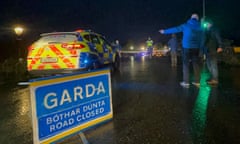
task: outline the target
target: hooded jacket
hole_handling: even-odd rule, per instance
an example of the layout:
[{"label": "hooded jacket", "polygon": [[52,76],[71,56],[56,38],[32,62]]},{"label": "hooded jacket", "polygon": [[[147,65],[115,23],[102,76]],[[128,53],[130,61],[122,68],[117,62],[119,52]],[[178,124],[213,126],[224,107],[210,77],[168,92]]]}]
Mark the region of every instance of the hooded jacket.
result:
[{"label": "hooded jacket", "polygon": [[223,48],[223,44],[222,40],[220,36],[219,30],[213,26],[210,29],[205,32],[204,39],[204,43],[207,49],[207,52],[210,54],[217,54],[217,48]]},{"label": "hooded jacket", "polygon": [[200,48],[202,43],[202,38],[203,32],[200,23],[197,19],[193,18],[191,18],[185,23],[180,25],[180,26],[169,28],[164,30],[164,34],[170,34],[174,33],[183,32],[182,44],[183,48]]}]

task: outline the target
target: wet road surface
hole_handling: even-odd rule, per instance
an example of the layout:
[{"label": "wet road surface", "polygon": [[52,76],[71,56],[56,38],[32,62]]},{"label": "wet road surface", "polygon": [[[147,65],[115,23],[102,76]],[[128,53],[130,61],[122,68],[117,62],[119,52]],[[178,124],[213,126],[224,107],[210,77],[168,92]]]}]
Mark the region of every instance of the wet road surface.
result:
[{"label": "wet road surface", "polygon": [[32,140],[32,128],[31,124],[30,107],[30,98],[28,88],[18,87],[14,85],[16,84],[5,84],[0,86],[0,93],[1,91],[0,100],[0,131],[0,144],[17,144],[15,143],[24,144],[29,144],[33,143]]},{"label": "wet road surface", "polygon": [[[112,87],[113,109],[114,115],[111,121],[85,131],[84,133],[87,140],[90,144],[166,144],[198,144],[202,143],[219,144],[225,143],[230,144],[240,143],[240,127],[238,122],[240,121],[240,78],[236,76],[240,74],[240,68],[236,67],[220,66],[219,70],[220,76],[220,84],[215,87],[208,86],[205,82],[209,75],[206,69],[203,69],[202,74],[201,87],[199,88],[192,86],[189,89],[183,88],[179,85],[182,76],[180,63],[176,68],[171,67],[168,57],[155,58],[151,59],[145,58],[131,58],[122,61],[121,67],[120,71],[112,76]],[[9,144],[19,143],[26,144],[32,143],[32,130],[30,116],[30,110],[29,93],[27,87],[5,86],[1,85],[0,124],[0,143]],[[78,134],[58,143],[82,143]]]}]

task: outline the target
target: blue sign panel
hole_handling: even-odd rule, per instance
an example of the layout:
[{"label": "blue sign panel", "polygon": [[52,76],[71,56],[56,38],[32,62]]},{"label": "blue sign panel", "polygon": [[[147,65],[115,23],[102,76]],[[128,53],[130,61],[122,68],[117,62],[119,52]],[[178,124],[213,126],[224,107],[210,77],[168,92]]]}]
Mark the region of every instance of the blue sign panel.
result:
[{"label": "blue sign panel", "polygon": [[[32,101],[33,117],[35,116],[35,120],[33,120],[33,124],[37,126],[34,139],[40,143],[50,139],[54,138],[54,140],[61,138],[73,133],[77,132],[83,128],[94,125],[107,119],[112,118],[111,90],[109,70],[104,70],[95,72],[59,77],[55,77],[33,82],[31,84]],[[84,127],[80,128],[83,124],[84,125],[88,123],[91,122],[91,124],[89,124]]]}]

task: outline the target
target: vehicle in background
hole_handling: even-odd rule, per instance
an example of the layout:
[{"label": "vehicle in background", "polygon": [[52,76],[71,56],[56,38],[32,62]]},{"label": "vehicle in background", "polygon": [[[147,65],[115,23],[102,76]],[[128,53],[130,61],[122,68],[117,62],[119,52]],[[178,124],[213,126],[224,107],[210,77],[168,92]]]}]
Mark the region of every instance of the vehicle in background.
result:
[{"label": "vehicle in background", "polygon": [[86,70],[90,70],[102,67],[107,65],[110,66],[112,72],[113,71],[118,70],[120,63],[120,55],[118,51],[101,35],[87,30],[79,30],[72,32],[59,32],[47,33],[41,34],[40,39],[35,42],[30,46],[28,50],[27,61],[27,69],[29,74],[36,75],[50,75],[66,73],[70,73],[75,71]]},{"label": "vehicle in background", "polygon": [[234,46],[233,48],[233,52],[236,54],[240,54],[240,46]]},{"label": "vehicle in background", "polygon": [[167,47],[165,47],[160,49],[154,48],[153,51],[153,56],[155,57],[168,56],[169,54],[169,48]]}]

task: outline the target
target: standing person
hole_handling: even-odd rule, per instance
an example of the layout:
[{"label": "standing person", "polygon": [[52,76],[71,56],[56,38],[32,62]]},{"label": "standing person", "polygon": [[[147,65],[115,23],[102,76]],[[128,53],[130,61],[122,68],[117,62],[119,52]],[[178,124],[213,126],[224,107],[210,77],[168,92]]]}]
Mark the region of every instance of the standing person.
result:
[{"label": "standing person", "polygon": [[121,46],[118,39],[117,41],[116,39],[115,44],[115,45],[118,51],[119,50],[120,51],[121,50]]},{"label": "standing person", "polygon": [[170,48],[171,62],[171,66],[175,67],[176,65],[177,67],[177,52],[178,44],[176,34],[172,34],[171,37],[172,38],[168,41],[168,45]]},{"label": "standing person", "polygon": [[122,48],[119,42],[119,40],[116,40],[114,46],[120,57],[121,57],[121,50]]},{"label": "standing person", "polygon": [[213,85],[217,85],[218,83],[218,72],[217,57],[218,53],[222,52],[223,50],[223,45],[222,40],[220,36],[220,34],[218,30],[213,24],[212,20],[208,19],[204,20],[204,22],[205,24],[206,22],[206,30],[204,36],[204,42],[206,50],[206,61],[208,69],[211,75],[211,78],[208,80],[207,81],[208,84]]},{"label": "standing person", "polygon": [[202,42],[202,32],[201,25],[199,21],[199,18],[197,14],[192,14],[191,18],[185,23],[179,26],[163,30],[162,28],[159,32],[162,34],[169,34],[181,32],[183,33],[182,46],[182,51],[183,71],[183,80],[184,81],[180,82],[180,85],[186,88],[189,88],[190,84],[190,76],[189,71],[190,61],[193,66],[194,72],[194,76],[195,80],[191,83],[194,85],[198,87],[200,86],[200,60],[199,55],[200,49]]},{"label": "standing person", "polygon": [[148,39],[146,42],[147,48],[150,58],[152,57],[153,49],[153,41],[149,36]]}]

